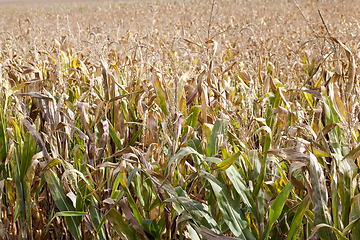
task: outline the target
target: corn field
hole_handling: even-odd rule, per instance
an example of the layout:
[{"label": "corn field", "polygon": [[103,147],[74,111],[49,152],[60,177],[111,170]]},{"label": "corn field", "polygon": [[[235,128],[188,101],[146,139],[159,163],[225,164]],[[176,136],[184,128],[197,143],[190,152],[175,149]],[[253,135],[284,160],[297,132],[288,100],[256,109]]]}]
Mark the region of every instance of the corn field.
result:
[{"label": "corn field", "polygon": [[144,239],[148,240],[177,239],[242,239],[246,240],[285,239],[360,239],[360,102],[359,67],[360,25],[359,21],[360,2],[348,0],[328,1],[203,0],[134,2],[51,3],[40,5],[0,5],[0,201],[0,239],[101,239]]}]

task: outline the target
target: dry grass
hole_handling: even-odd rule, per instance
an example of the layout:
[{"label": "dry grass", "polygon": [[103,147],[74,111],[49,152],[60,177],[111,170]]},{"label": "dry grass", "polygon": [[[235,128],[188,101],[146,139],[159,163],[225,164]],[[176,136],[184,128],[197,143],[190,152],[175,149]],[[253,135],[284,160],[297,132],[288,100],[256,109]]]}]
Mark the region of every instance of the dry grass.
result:
[{"label": "dry grass", "polygon": [[310,236],[325,239],[357,237],[360,230],[358,174],[359,114],[358,51],[360,31],[357,19],[360,4],[353,1],[300,1],[299,5],[307,21],[292,1],[229,1],[159,1],[122,3],[118,2],[6,6],[0,7],[0,47],[0,79],[1,83],[0,134],[1,238],[74,239],[195,239],[202,236],[211,239],[236,237],[250,239],[305,239]]}]

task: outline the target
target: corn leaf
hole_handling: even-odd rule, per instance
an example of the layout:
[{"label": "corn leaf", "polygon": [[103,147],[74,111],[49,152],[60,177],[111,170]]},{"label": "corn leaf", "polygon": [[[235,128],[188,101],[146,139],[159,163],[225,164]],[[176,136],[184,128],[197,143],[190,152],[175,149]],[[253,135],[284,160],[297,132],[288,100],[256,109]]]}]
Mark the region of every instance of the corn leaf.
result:
[{"label": "corn leaf", "polygon": [[[71,212],[75,212],[75,209],[71,201],[66,195],[62,187],[61,186],[59,178],[56,176],[54,172],[50,169],[45,172],[44,175],[52,196],[54,200],[57,207],[58,207],[60,211]],[[81,239],[81,220],[79,217],[75,216],[66,216],[65,218],[67,225],[68,228],[70,232],[75,239]]]},{"label": "corn leaf", "polygon": [[288,183],[276,198],[272,204],[269,211],[269,220],[267,225],[264,231],[263,238],[264,240],[267,239],[270,233],[272,227],[275,222],[279,217],[281,214],[286,201],[287,201],[289,193],[290,193],[293,188],[293,185],[290,183]]}]

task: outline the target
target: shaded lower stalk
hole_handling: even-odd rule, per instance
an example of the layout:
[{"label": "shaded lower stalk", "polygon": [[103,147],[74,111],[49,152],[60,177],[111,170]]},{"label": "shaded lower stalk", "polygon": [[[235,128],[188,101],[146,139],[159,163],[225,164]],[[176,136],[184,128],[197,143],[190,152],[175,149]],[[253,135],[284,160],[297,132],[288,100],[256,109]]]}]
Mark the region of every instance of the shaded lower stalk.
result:
[{"label": "shaded lower stalk", "polygon": [[27,239],[32,239],[31,236],[29,229],[28,220],[27,221],[26,206],[25,192],[24,187],[24,183],[23,181],[21,182],[22,194],[23,210],[24,212],[25,224],[27,235]]}]

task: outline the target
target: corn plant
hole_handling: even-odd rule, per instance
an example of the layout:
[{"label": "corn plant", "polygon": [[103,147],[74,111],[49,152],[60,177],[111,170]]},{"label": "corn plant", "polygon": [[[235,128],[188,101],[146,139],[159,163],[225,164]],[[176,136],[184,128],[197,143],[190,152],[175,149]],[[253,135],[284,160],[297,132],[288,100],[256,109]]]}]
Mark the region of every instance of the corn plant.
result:
[{"label": "corn plant", "polygon": [[2,239],[289,239],[358,239],[360,235],[360,205],[358,181],[359,163],[359,87],[357,75],[358,59],[357,55],[359,30],[356,18],[358,3],[347,1],[330,3],[285,1],[270,2],[226,1],[202,1],[131,3],[83,3],[14,7],[0,7],[2,17],[0,39],[0,190],[0,235]]}]

